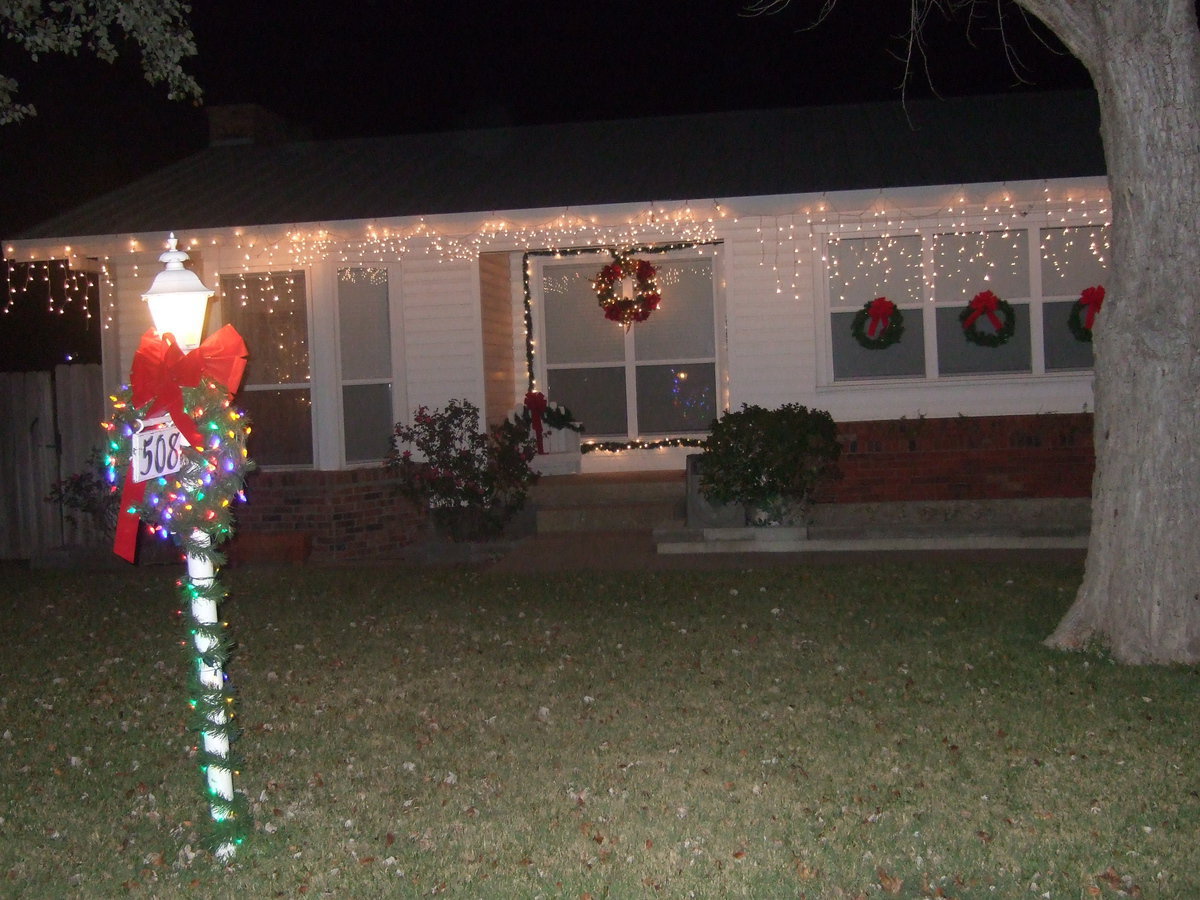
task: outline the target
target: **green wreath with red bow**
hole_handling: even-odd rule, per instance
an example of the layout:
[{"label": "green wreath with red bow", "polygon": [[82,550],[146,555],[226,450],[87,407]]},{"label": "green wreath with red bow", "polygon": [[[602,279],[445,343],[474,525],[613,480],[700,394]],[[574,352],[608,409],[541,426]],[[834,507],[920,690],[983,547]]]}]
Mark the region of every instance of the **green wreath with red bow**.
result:
[{"label": "green wreath with red bow", "polygon": [[[968,341],[976,345],[994,348],[1005,344],[1015,333],[1016,316],[1012,306],[988,289],[977,294],[961,312],[959,318],[964,330],[964,335]],[[992,331],[979,330],[978,325],[980,319],[986,319],[992,327]]]},{"label": "green wreath with red bow", "polygon": [[865,349],[886,349],[899,341],[904,331],[903,316],[896,304],[884,297],[880,297],[866,303],[856,314],[851,323],[851,332],[857,343]]},{"label": "green wreath with red bow", "polygon": [[[627,331],[634,322],[644,322],[661,304],[661,295],[656,279],[656,268],[646,260],[629,257],[613,250],[613,262],[603,267],[593,281],[598,303],[607,319],[623,325]],[[625,278],[633,278],[635,283],[632,297],[625,297],[618,293],[618,287]]]},{"label": "green wreath with red bow", "polygon": [[1091,343],[1093,339],[1093,329],[1095,318],[1103,303],[1105,295],[1105,290],[1103,286],[1093,286],[1083,290],[1080,298],[1072,305],[1068,319],[1068,327],[1077,341]]}]

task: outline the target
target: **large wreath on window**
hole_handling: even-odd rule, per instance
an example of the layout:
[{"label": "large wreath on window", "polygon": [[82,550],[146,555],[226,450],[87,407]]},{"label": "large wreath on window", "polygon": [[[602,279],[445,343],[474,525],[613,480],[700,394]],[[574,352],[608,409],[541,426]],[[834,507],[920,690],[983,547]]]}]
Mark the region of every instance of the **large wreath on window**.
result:
[{"label": "large wreath on window", "polygon": [[867,349],[884,349],[898,342],[904,331],[902,314],[896,304],[884,297],[880,297],[866,303],[856,314],[851,323],[851,333],[859,345]]},{"label": "large wreath on window", "polygon": [[[651,313],[658,308],[661,302],[661,295],[657,284],[655,267],[646,260],[631,258],[613,250],[613,262],[603,267],[593,281],[599,304],[608,320],[623,324],[627,331],[633,323],[646,321]],[[625,278],[633,278],[635,282],[632,298],[618,294],[618,287]]]},{"label": "large wreath on window", "polygon": [[1091,343],[1093,339],[1093,328],[1096,315],[1102,306],[1105,295],[1105,290],[1103,286],[1093,286],[1083,290],[1080,298],[1072,305],[1068,319],[1068,326],[1077,341]]},{"label": "large wreath on window", "polygon": [[[965,338],[970,342],[982,346],[995,348],[1005,344],[1015,333],[1015,313],[1011,305],[988,289],[977,294],[961,312],[958,318],[963,326]],[[978,328],[978,321],[985,317],[992,327],[992,331],[983,331]]]}]

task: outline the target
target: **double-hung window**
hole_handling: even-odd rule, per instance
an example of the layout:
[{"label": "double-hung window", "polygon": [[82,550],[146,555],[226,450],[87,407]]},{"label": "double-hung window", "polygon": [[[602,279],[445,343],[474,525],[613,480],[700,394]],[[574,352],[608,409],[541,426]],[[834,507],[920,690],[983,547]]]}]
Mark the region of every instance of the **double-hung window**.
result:
[{"label": "double-hung window", "polygon": [[247,411],[253,424],[248,446],[252,458],[261,466],[312,466],[313,460],[312,407],[311,395],[307,282],[304,271],[229,274],[220,277],[224,320],[238,329],[249,349],[249,359],[237,403]]},{"label": "double-hung window", "polygon": [[338,268],[337,290],[341,383],[343,458],[348,463],[378,462],[388,453],[394,423],[392,391],[391,319],[389,311],[389,280],[387,267],[359,267]]}]

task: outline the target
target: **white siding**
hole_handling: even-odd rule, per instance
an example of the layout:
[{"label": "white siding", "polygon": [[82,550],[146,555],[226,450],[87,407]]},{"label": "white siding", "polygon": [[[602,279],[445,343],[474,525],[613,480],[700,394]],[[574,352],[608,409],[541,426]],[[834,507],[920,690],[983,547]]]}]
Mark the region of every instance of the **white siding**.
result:
[{"label": "white siding", "polygon": [[730,395],[729,402],[733,410],[746,403],[771,407],[787,402],[799,401],[813,389],[811,302],[798,301],[791,289],[790,259],[786,282],[775,268],[776,249],[772,235],[756,222],[743,222],[723,229]]},{"label": "white siding", "polygon": [[404,316],[406,374],[409,402],[412,406],[442,407],[450,399],[464,397],[482,408],[484,401],[484,387],[478,266],[474,263],[459,261],[440,262],[422,259],[404,262],[401,273]]}]

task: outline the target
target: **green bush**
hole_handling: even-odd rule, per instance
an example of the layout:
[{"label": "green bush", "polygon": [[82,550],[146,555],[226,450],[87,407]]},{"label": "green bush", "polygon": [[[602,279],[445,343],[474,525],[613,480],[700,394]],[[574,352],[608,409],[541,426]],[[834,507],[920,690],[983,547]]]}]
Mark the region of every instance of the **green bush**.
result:
[{"label": "green bush", "polygon": [[743,504],[749,508],[769,511],[771,521],[789,520],[803,514],[813,490],[824,480],[834,476],[840,452],[834,421],[827,411],[809,409],[799,404],[787,404],[775,409],[743,404],[741,411],[726,413],[713,423],[700,460],[700,490],[712,501]]},{"label": "green bush", "polygon": [[400,493],[427,509],[438,530],[457,541],[495,536],[525,504],[529,486],[538,478],[529,465],[536,451],[528,426],[508,421],[486,432],[480,430],[479,409],[466,400],[450,400],[445,410],[417,408],[411,426],[399,422],[394,429],[395,442],[384,466],[400,475]]}]

